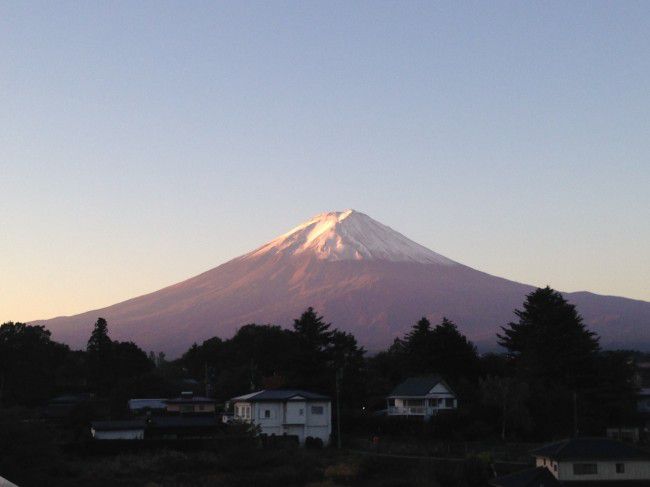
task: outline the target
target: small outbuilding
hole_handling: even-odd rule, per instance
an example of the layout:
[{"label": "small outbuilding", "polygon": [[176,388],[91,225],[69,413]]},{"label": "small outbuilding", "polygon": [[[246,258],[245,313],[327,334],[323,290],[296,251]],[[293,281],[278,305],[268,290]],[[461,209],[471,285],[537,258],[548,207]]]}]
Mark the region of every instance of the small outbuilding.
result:
[{"label": "small outbuilding", "polygon": [[91,433],[94,439],[101,440],[140,440],[144,439],[146,424],[146,420],[136,419],[137,420],[105,421],[96,421],[91,423]]}]

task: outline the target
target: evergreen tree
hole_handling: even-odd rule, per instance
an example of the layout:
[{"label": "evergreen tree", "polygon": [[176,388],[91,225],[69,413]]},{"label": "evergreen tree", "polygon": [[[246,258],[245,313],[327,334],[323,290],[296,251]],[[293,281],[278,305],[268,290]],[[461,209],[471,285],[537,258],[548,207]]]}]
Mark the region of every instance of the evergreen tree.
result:
[{"label": "evergreen tree", "polygon": [[310,306],[298,319],[294,320],[294,329],[297,347],[295,355],[295,368],[293,372],[293,381],[298,387],[311,388],[322,391],[327,390],[334,378],[330,365],[332,358],[331,342],[334,332],[330,330],[331,324],[324,322],[323,317],[318,315]]},{"label": "evergreen tree", "polygon": [[34,404],[46,398],[55,391],[57,375],[62,368],[70,352],[67,346],[51,340],[49,331],[42,326],[33,326],[22,323],[8,322],[0,325],[0,407],[10,404]]},{"label": "evergreen tree", "polygon": [[[432,329],[429,321],[424,317],[417,322],[406,336],[403,342],[403,348],[405,355],[404,365],[411,375],[423,375],[435,373],[439,373],[449,380],[453,380],[462,377],[468,379],[476,379],[478,372],[478,355],[475,347],[466,337],[459,332],[455,324],[444,316],[442,322]],[[400,344],[397,341],[394,346],[399,348]]]},{"label": "evergreen tree", "polygon": [[499,345],[505,347],[513,358],[519,373],[527,380],[540,381],[547,384],[560,382],[573,390],[585,387],[594,376],[596,355],[599,350],[598,339],[594,333],[587,330],[574,305],[567,302],[561,294],[548,287],[536,290],[528,295],[523,305],[523,310],[514,310],[519,321],[509,323],[506,327],[502,327],[503,334],[497,334]]},{"label": "evergreen tree", "polygon": [[529,384],[531,393],[529,405],[538,438],[547,438],[576,434],[584,424],[585,416],[579,412],[577,422],[574,413],[575,409],[580,410],[579,404],[585,405],[585,395],[598,386],[598,339],[595,334],[587,330],[574,306],[566,301],[561,294],[548,287],[531,292],[527,297],[522,310],[514,310],[518,320],[502,328],[504,334],[497,334],[499,344],[506,348],[513,362],[518,381]]},{"label": "evergreen tree", "polygon": [[93,387],[101,394],[107,394],[114,383],[115,379],[115,375],[113,369],[113,344],[108,335],[108,325],[106,319],[99,317],[96,322],[94,328],[88,341],[86,350],[87,354],[89,380],[91,387]]}]

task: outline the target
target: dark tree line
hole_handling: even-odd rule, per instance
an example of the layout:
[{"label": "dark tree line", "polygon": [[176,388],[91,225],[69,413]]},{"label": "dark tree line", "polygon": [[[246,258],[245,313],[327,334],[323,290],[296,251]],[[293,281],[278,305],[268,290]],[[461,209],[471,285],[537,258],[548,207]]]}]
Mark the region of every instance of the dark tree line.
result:
[{"label": "dark tree line", "polygon": [[235,395],[262,388],[298,388],[312,390],[334,395],[337,371],[341,371],[341,385],[347,405],[351,407],[358,405],[363,400],[364,349],[358,345],[353,335],[333,328],[310,307],[294,323],[292,329],[284,329],[278,326],[249,324],[239,329],[235,336],[227,340],[212,338],[199,345],[195,344],[177,361],[194,379],[211,383],[217,399],[226,400]]},{"label": "dark tree line", "polygon": [[53,341],[45,328],[10,322],[0,325],[0,406],[37,404],[58,393],[88,391],[111,400],[113,416],[123,414],[128,397],[166,397],[191,387],[220,401],[260,388],[303,388],[334,396],[338,376],[344,412],[349,417],[385,407],[385,395],[406,377],[436,374],[443,376],[459,396],[460,407],[452,433],[467,438],[491,436],[507,439],[543,440],[575,434],[601,434],[606,426],[623,424],[634,419],[633,353],[600,351],[597,336],[586,328],[579,313],[561,294],[547,287],[530,293],[520,309],[514,311],[516,320],[502,327],[497,340],[506,353],[479,355],[475,347],[447,317],[433,326],[424,316],[403,336],[382,352],[369,357],[352,334],[334,328],[310,307],[294,322],[291,330],[268,324],[247,324],[230,339],[215,337],[193,346],[178,360],[168,361],[163,354],[147,354],[131,342],[111,341],[106,320],[98,318],[85,351],[71,351],[67,346]]}]

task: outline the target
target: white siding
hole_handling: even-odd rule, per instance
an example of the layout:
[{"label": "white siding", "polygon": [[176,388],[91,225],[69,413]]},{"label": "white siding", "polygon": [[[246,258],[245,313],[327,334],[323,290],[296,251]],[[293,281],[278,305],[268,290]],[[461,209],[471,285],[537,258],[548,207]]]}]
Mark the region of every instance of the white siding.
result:
[{"label": "white siding", "polygon": [[[650,461],[631,461],[627,460],[611,461],[591,461],[587,460],[554,462],[549,459],[541,457],[536,457],[536,466],[545,466],[561,481],[588,481],[621,480],[646,480],[650,481]],[[597,464],[597,474],[574,474],[573,464]],[[624,464],[624,473],[616,473],[616,464]]]},{"label": "white siding", "polygon": [[[646,480],[650,481],[650,461],[622,461],[597,461],[591,462],[587,461],[563,462],[559,462],[559,480],[563,481],[570,480],[581,480],[585,481],[592,480]],[[573,463],[596,463],[597,467],[597,474],[593,475],[575,475],[573,472]],[[624,473],[616,473],[616,464],[621,462],[624,466]]]},{"label": "white siding", "polygon": [[135,440],[144,438],[144,430],[126,430],[104,431],[97,431],[93,429],[91,431],[94,438],[98,440]]},{"label": "white siding", "polygon": [[285,407],[285,424],[306,424],[306,401],[298,401],[292,400],[286,402]]},{"label": "white siding", "polygon": [[266,401],[248,403],[241,401],[234,404],[235,415],[236,419],[254,423],[260,427],[262,434],[270,435],[274,434],[279,436],[284,434],[297,436],[301,445],[309,437],[320,438],[326,446],[329,442],[332,429],[331,418],[331,403],[327,401],[321,401],[313,402],[301,400],[290,400],[285,402],[279,401],[274,402]]}]

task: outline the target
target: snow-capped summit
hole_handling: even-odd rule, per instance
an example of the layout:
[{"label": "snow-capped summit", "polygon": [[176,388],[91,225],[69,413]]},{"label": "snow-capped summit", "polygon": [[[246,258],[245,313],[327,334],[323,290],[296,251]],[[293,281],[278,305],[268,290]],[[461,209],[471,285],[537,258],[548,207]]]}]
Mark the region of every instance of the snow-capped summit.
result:
[{"label": "snow-capped summit", "polygon": [[411,262],[447,265],[455,265],[455,262],[409,239],[403,235],[360,212],[350,209],[342,212],[330,212],[319,214],[252,252],[252,257],[270,253],[277,253],[285,255],[312,255],[321,260],[335,261],[348,260],[384,260],[396,262]]},{"label": "snow-capped summit", "polygon": [[[373,351],[382,349],[404,334],[424,315],[434,324],[445,316],[456,322],[460,330],[484,350],[494,348],[498,328],[513,319],[513,312],[535,287],[493,276],[452,261],[420,245],[362,213],[349,210],[318,215],[259,248],[177,284],[107,307],[72,316],[36,322],[52,331],[53,338],[83,349],[97,317],[109,320],[112,339],[135,342],[145,350],[160,350],[172,356],[179,356],[192,345],[215,336],[229,338],[246,323],[271,323],[288,327],[308,306],[312,306],[338,329],[354,334],[360,344]],[[590,329],[600,334],[602,347],[650,349],[650,303],[579,292],[565,295],[577,307]]]}]

